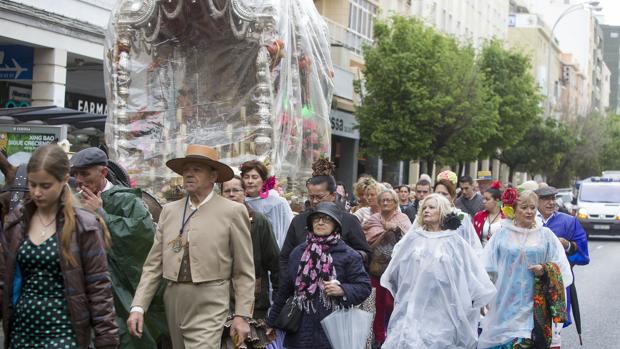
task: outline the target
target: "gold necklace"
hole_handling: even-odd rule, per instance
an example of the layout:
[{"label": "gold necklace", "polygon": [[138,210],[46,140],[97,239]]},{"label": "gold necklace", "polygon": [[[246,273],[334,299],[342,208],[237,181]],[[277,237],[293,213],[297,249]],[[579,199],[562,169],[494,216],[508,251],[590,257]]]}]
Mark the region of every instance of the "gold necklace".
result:
[{"label": "gold necklace", "polygon": [[49,232],[46,229],[56,221],[56,217],[54,215],[54,217],[50,222],[46,224],[43,220],[42,215],[39,213],[37,213],[37,214],[39,221],[43,228],[42,227],[41,233],[41,237],[45,237]]}]

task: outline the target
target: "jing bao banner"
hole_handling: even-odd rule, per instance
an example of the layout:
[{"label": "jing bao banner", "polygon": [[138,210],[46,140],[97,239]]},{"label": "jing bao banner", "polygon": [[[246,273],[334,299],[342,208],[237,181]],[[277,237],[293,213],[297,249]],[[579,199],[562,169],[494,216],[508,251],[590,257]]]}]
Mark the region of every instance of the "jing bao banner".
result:
[{"label": "jing bao banner", "polygon": [[66,138],[67,132],[66,126],[44,126],[14,125],[6,126],[2,125],[0,128],[0,150],[7,158],[18,153],[32,153],[40,146],[56,142]]}]

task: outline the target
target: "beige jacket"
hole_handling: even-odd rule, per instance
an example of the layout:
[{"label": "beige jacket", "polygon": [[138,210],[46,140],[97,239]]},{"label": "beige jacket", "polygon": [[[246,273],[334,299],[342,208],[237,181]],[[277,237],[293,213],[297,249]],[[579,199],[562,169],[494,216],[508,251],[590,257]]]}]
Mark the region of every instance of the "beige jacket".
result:
[{"label": "beige jacket", "polygon": [[[251,317],[253,311],[255,282],[252,245],[250,233],[250,224],[246,208],[241,204],[226,199],[214,194],[214,197],[200,207],[187,223],[183,237],[184,242],[189,238],[189,250],[192,281],[196,283],[218,280],[232,280],[235,295],[235,315]],[[182,224],[183,214],[186,199],[167,204],[163,207],[152,247],[143,267],[141,278],[132,305],[147,310],[162,277],[167,280],[176,281],[179,273],[183,252],[173,252],[170,242],[177,237]],[[192,211],[188,208],[186,216]]]}]

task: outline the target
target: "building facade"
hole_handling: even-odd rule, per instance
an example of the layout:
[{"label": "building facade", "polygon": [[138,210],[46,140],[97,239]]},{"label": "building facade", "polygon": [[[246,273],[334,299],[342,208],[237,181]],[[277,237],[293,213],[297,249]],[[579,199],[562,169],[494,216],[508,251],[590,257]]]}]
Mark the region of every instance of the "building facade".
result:
[{"label": "building facade", "polygon": [[585,92],[585,88],[586,78],[579,68],[578,64],[574,62],[572,54],[566,53],[561,53],[560,58],[562,69],[562,75],[560,79],[560,93],[559,110],[556,111],[561,115],[562,120],[567,121],[574,121],[578,117],[584,117],[588,111],[588,97]]},{"label": "building facade", "polygon": [[620,26],[601,25],[601,28],[603,36],[603,59],[610,71],[610,78],[609,111],[616,114],[620,114]]},{"label": "building facade", "polygon": [[559,46],[550,38],[550,31],[546,25],[537,14],[527,13],[512,13],[510,17],[507,40],[506,41],[508,47],[522,52],[530,57],[531,61],[530,72],[539,86],[542,93],[546,98],[546,109],[558,119],[562,119],[557,113],[561,108],[559,103],[561,83],[560,84],[562,70],[560,58],[561,52]]},{"label": "building facade", "polygon": [[580,68],[586,77],[585,88],[588,101],[588,112],[606,113],[608,108],[606,104],[608,97],[603,94],[610,89],[606,84],[605,75],[608,68],[604,67],[605,63],[602,55],[603,37],[599,21],[593,8],[583,5],[584,1],[566,0],[539,0],[529,2],[530,12],[540,15],[550,28],[555,28],[553,35],[562,51],[572,53],[574,61]]},{"label": "building facade", "polygon": [[509,0],[414,0],[410,1],[392,0],[384,0],[383,13],[386,15],[397,14],[413,16],[421,19],[426,23],[443,33],[454,36],[462,42],[469,42],[479,49],[485,41],[494,38],[502,40],[507,36],[507,22],[509,10]]},{"label": "building facade", "polygon": [[[3,61],[1,65],[8,69],[23,68],[28,70],[23,74],[5,75],[0,78],[0,99],[2,107],[55,105],[62,107],[71,105],[73,107],[82,106],[82,110],[89,111],[92,104],[94,112],[105,113],[105,99],[102,64],[104,31],[114,0],[75,0],[53,1],[16,0],[0,2],[0,42]],[[14,97],[22,97],[19,101]]]}]

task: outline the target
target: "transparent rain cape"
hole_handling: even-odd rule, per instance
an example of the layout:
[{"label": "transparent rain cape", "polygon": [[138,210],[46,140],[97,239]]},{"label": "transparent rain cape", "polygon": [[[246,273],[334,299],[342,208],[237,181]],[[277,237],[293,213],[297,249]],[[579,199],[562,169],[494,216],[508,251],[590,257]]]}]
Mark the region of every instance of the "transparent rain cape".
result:
[{"label": "transparent rain cape", "polygon": [[[458,215],[462,215],[461,225],[459,227],[456,231],[473,249],[478,257],[482,252],[482,246],[479,238],[476,232],[470,215],[464,212],[457,208],[453,208],[453,212]],[[418,223],[416,218],[413,224],[417,229],[422,229]]]},{"label": "transparent rain cape", "polygon": [[289,192],[311,174],[311,164],[320,156],[329,156],[331,131],[329,117],[333,85],[327,26],[310,0],[121,0],[113,12],[106,36],[105,55],[105,74],[109,113],[106,125],[106,141],[112,158],[124,166],[140,186],[154,193],[158,199],[167,199],[179,183],[165,166],[167,160],[184,155],[186,144],[197,143],[217,148],[222,161],[235,168],[245,161],[255,159],[269,162],[272,174],[277,174],[280,183],[289,182]]},{"label": "transparent rain cape", "polygon": [[489,312],[481,323],[483,331],[479,340],[479,348],[487,348],[506,343],[515,338],[531,338],[531,333],[534,326],[533,313],[534,273],[527,269],[529,265],[551,262],[557,264],[560,269],[565,287],[569,286],[572,282],[572,273],[563,248],[559,240],[553,232],[545,227],[538,226],[533,229],[527,229],[516,227],[510,219],[502,220],[502,228],[495,234],[491,238],[484,249],[482,258],[486,269],[496,280],[497,296],[489,303]]},{"label": "transparent rain cape", "polygon": [[388,329],[388,336],[384,344],[385,348],[422,348],[435,349],[458,348],[475,348],[480,308],[489,302],[495,293],[495,289],[476,253],[466,241],[460,237],[456,231],[428,232],[413,225],[410,230],[394,248],[391,261],[381,279],[381,285],[389,290],[394,297],[394,309],[391,316]]}]

